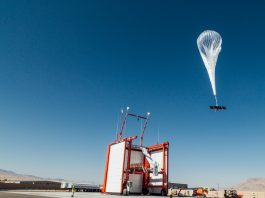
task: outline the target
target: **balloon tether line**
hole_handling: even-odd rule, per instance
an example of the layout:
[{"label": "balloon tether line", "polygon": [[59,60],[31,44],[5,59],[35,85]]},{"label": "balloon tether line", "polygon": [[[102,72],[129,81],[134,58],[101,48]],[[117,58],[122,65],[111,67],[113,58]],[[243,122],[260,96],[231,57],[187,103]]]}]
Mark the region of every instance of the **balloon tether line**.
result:
[{"label": "balloon tether line", "polygon": [[215,97],[216,106],[218,106],[218,102],[217,97],[218,96],[214,95]]}]

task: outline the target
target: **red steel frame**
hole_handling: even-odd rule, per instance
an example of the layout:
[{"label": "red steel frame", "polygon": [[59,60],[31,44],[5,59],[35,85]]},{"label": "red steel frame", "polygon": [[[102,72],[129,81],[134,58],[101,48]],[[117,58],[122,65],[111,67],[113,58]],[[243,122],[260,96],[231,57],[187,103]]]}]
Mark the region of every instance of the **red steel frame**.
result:
[{"label": "red steel frame", "polygon": [[[135,117],[139,119],[144,119],[145,121],[144,126],[141,132],[140,142],[140,146],[138,150],[142,152],[140,148],[142,146],[145,129],[146,129],[150,113],[147,113],[147,117],[137,115],[128,113],[129,108],[127,108],[127,111],[119,133],[119,135],[117,135],[117,139],[113,143],[108,145],[108,148],[106,158],[106,162],[104,176],[104,180],[102,190],[102,192],[106,193],[107,182],[110,153],[111,146],[118,143],[125,141],[124,153],[122,173],[122,180],[121,185],[120,194],[122,194],[124,189],[126,189],[127,182],[129,181],[129,176],[131,169],[130,165],[131,157],[131,151],[136,149],[132,147],[132,141],[138,137],[134,136],[127,138],[123,138],[123,130],[129,116]],[[150,172],[146,171],[151,166],[143,155],[143,170],[134,171],[135,174],[143,174],[143,184],[142,191],[143,193],[150,188],[161,188],[166,194],[168,191],[168,184],[169,150],[169,142],[164,142],[164,143],[146,147],[149,153],[153,151],[163,150],[163,161],[161,170],[158,174],[162,174],[162,186],[154,186],[150,184]],[[126,150],[128,150],[127,159],[126,170],[125,167]],[[125,175],[125,180],[124,178]]]},{"label": "red steel frame", "polygon": [[106,192],[107,179],[108,173],[109,160],[110,150],[111,145],[108,145],[107,153],[106,157],[106,161],[104,175],[104,180],[102,190],[102,192]]},{"label": "red steel frame", "polygon": [[[147,147],[147,149],[149,153],[153,151],[163,150],[163,161],[161,171],[160,170],[159,174],[162,174],[162,186],[156,186],[150,185],[150,173],[147,173],[144,178],[144,183],[143,188],[148,189],[149,187],[156,188],[160,188],[165,191],[166,195],[168,192],[168,182],[169,164],[169,142],[165,142],[161,144],[157,144],[152,146]],[[146,159],[144,159],[147,163],[148,163]]]},{"label": "red steel frame", "polygon": [[[162,185],[158,186],[154,186],[150,184],[150,173],[152,172],[145,172],[144,170],[135,172],[135,174],[143,174],[143,182],[142,193],[150,188],[161,188],[166,194],[168,191],[168,183],[169,161],[169,142],[164,142],[164,143],[151,146],[147,147],[148,152],[163,150],[163,161],[161,171],[158,173],[163,175],[162,178]],[[121,141],[125,141],[123,168],[121,171],[123,171],[122,178],[120,194],[123,194],[123,190],[126,189],[127,182],[129,181],[129,177],[131,166],[130,168],[131,150],[135,150],[132,146],[132,141],[136,139],[137,137],[138,136],[134,136],[127,138],[125,138]],[[110,152],[111,145],[118,143],[116,141],[108,146],[106,161],[105,171],[104,176],[104,181],[103,185],[102,192],[106,193],[108,171]],[[143,165],[143,167],[146,169],[150,168],[150,165],[144,156]],[[128,150],[127,159],[126,169],[124,168],[125,166],[126,150]]]},{"label": "red steel frame", "polygon": [[[125,181],[121,183],[121,188],[120,193],[122,194],[124,188],[126,187],[128,179],[129,179],[130,167],[130,159],[131,155],[132,141],[137,138],[137,136],[133,136],[128,138],[124,138],[119,142],[121,142],[125,141],[124,154],[123,163],[123,167],[121,171],[123,171],[122,176],[122,182],[124,179],[124,173],[126,174]],[[104,180],[102,190],[102,192],[106,193],[107,180],[108,174],[109,161],[110,153],[111,146],[117,143],[118,142],[114,142],[114,143],[108,145],[108,147],[106,161],[104,176]],[[126,153],[126,149],[128,149],[127,162],[127,166],[126,170],[124,170],[125,162]]]},{"label": "red steel frame", "polygon": [[117,133],[117,138],[115,142],[118,142],[122,140],[123,138],[123,131],[126,124],[127,120],[129,116],[134,117],[138,118],[136,119],[141,119],[145,120],[144,126],[141,132],[140,141],[140,146],[142,146],[145,130],[146,129],[150,114],[148,111],[146,118],[145,116],[144,116],[133,114],[128,112],[128,108],[124,117],[124,120],[121,126],[121,128],[119,134],[119,136]]}]

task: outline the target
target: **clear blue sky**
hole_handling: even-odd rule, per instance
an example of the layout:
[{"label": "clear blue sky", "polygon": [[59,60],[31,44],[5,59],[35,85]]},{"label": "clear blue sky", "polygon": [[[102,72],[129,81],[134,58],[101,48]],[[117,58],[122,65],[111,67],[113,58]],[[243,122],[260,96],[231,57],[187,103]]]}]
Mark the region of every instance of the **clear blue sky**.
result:
[{"label": "clear blue sky", "polygon": [[[192,185],[224,186],[236,183],[249,177],[265,177],[264,139],[265,124],[264,119],[265,105],[265,66],[264,54],[265,48],[265,20],[264,5],[255,0],[248,3],[241,1],[234,2],[198,1],[137,1],[49,1],[39,0],[25,1],[21,0],[13,1],[0,1],[0,168],[12,170],[24,174],[30,174],[46,177],[102,182],[107,145],[115,139],[117,117],[121,107],[131,106],[132,112],[143,114],[150,110],[152,116],[144,141],[145,145],[155,144],[157,140],[157,131],[160,130],[160,141],[170,140],[170,181],[188,183]],[[208,77],[196,45],[197,36],[205,29],[214,29],[223,36],[223,44],[216,70],[216,81],[220,104],[227,106],[229,110],[217,113],[209,110],[208,106],[215,103]],[[137,127],[127,128],[126,135],[139,135],[140,124],[132,120],[127,125]]]}]

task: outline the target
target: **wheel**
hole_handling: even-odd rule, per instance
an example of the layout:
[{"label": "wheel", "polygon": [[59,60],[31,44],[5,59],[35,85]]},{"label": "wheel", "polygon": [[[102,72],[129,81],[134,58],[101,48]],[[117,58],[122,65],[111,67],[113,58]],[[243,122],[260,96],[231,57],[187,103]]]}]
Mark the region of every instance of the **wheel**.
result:
[{"label": "wheel", "polygon": [[144,196],[145,195],[148,195],[149,191],[148,189],[144,188],[142,192]]},{"label": "wheel", "polygon": [[167,196],[166,190],[164,189],[162,189],[161,192],[161,196]]}]

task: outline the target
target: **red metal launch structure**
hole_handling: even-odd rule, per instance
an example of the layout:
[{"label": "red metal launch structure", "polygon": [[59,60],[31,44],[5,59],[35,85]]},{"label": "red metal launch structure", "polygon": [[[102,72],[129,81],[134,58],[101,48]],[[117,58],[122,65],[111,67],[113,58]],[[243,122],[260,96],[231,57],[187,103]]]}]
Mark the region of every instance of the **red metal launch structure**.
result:
[{"label": "red metal launch structure", "polygon": [[[146,117],[128,113],[129,108],[127,108],[121,128],[116,140],[112,143],[108,145],[104,177],[104,181],[102,189],[102,192],[113,194],[145,194],[143,195],[152,194],[157,194],[166,195],[168,191],[168,176],[169,154],[169,142],[144,147],[143,145],[142,147],[144,135],[150,115],[148,112]],[[129,117],[135,117],[145,121],[141,134],[139,146],[132,141],[137,140],[137,136],[123,137],[123,130]]]}]

